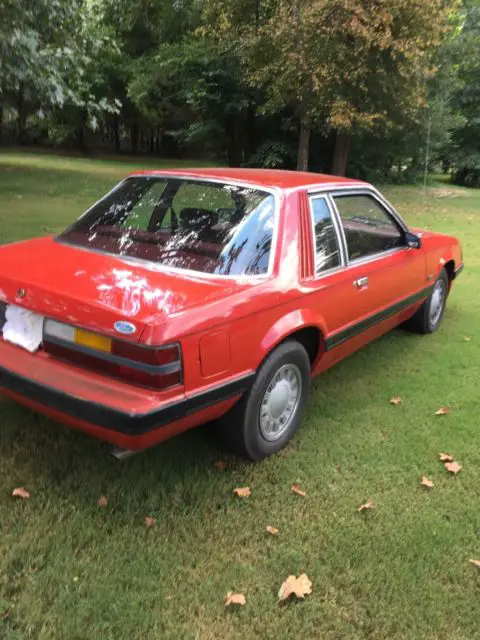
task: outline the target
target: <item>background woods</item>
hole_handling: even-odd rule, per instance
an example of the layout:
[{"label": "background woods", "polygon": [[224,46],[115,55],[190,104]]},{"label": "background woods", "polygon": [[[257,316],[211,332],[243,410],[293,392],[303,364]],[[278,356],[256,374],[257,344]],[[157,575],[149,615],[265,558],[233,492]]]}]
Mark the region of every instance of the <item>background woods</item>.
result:
[{"label": "background woods", "polygon": [[413,180],[427,167],[443,166],[459,184],[478,185],[480,178],[480,119],[478,113],[480,94],[480,2],[474,0],[236,0],[4,0],[0,8],[0,143],[74,148],[87,152],[96,151],[176,157],[201,157],[228,164],[320,170],[372,179]]}]

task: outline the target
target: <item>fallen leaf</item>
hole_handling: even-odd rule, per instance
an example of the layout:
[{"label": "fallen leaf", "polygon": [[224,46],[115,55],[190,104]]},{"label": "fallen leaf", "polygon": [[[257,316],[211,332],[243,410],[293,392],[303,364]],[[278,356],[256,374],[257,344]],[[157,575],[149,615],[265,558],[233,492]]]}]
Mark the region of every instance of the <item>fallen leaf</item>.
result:
[{"label": "fallen leaf", "polygon": [[454,458],[449,454],[445,453],[439,453],[439,457],[440,461],[445,462],[453,462]]},{"label": "fallen leaf", "polygon": [[467,336],[465,336],[464,339],[464,341],[468,341],[467,342],[471,341],[471,337]]},{"label": "fallen leaf", "polygon": [[444,465],[445,469],[451,473],[455,475],[459,473],[462,468],[462,466],[456,462],[454,461],[452,462],[446,462]]},{"label": "fallen leaf", "polygon": [[2,620],[7,620],[9,618],[11,611],[10,607],[3,612],[3,613],[1,617]]},{"label": "fallen leaf", "polygon": [[15,488],[12,492],[12,496],[14,497],[18,497],[23,499],[27,499],[30,498],[30,493],[23,487],[17,487],[19,488]]},{"label": "fallen leaf", "polygon": [[390,404],[395,405],[397,405],[401,403],[401,398],[399,396],[395,396],[390,399]]},{"label": "fallen leaf", "polygon": [[284,601],[287,599],[293,594],[298,598],[303,599],[304,597],[312,592],[312,583],[306,574],[301,574],[298,578],[291,574],[282,584],[278,593],[279,600]]},{"label": "fallen leaf", "polygon": [[447,415],[449,413],[449,409],[446,407],[442,407],[436,411],[435,414],[437,416],[443,415]]},{"label": "fallen leaf", "polygon": [[430,489],[433,488],[434,485],[432,481],[430,480],[425,476],[423,476],[421,480],[421,485],[422,485]]},{"label": "fallen leaf", "polygon": [[235,494],[240,497],[248,497],[251,495],[251,491],[249,487],[241,487],[239,488],[235,488],[234,491]]},{"label": "fallen leaf", "polygon": [[278,535],[279,531],[279,529],[269,525],[267,526],[266,527],[266,532],[274,536]]},{"label": "fallen leaf", "polygon": [[145,516],[144,521],[146,526],[149,527],[149,528],[154,526],[156,522],[156,518],[152,516]]},{"label": "fallen leaf", "polygon": [[167,594],[165,597],[166,600],[171,600],[173,596],[171,594]]},{"label": "fallen leaf", "polygon": [[224,460],[219,460],[215,462],[214,465],[217,470],[226,470],[228,467],[228,462]]},{"label": "fallen leaf", "polygon": [[291,488],[291,492],[302,497],[304,497],[307,495],[305,490],[302,490],[299,484],[294,483]]},{"label": "fallen leaf", "polygon": [[229,606],[233,604],[244,606],[246,603],[246,599],[244,595],[240,593],[238,593],[228,592],[224,598],[224,600],[225,606]]},{"label": "fallen leaf", "polygon": [[480,569],[480,560],[470,559],[469,558],[469,562],[474,566]]},{"label": "fallen leaf", "polygon": [[365,510],[373,509],[375,508],[375,504],[370,500],[367,501],[367,502],[360,505],[357,510],[359,512],[361,512]]},{"label": "fallen leaf", "polygon": [[100,496],[98,500],[97,499],[97,504],[99,507],[106,508],[108,505],[108,500],[107,496]]}]

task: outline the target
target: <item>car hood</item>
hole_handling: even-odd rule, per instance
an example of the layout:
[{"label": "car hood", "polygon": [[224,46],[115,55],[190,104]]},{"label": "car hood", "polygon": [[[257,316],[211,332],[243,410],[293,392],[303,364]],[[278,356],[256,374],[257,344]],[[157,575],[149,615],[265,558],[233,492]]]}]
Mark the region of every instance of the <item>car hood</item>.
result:
[{"label": "car hood", "polygon": [[84,327],[118,336],[113,325],[120,320],[127,320],[135,326],[135,331],[125,339],[139,340],[145,327],[152,323],[158,324],[190,308],[239,291],[249,285],[235,280],[178,273],[163,270],[155,264],[135,262],[114,256],[97,253],[60,243],[52,238],[41,238],[0,247],[0,300],[20,305],[46,316]]}]

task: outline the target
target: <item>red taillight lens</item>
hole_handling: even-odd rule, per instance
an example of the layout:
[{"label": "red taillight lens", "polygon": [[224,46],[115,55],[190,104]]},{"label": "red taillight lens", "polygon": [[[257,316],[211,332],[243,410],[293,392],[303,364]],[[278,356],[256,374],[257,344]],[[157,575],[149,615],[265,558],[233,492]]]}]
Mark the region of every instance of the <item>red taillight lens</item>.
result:
[{"label": "red taillight lens", "polygon": [[179,345],[170,345],[166,347],[156,349],[148,348],[125,342],[113,340],[111,347],[111,353],[118,356],[154,366],[158,366],[178,362],[180,361]]},{"label": "red taillight lens", "polygon": [[49,335],[44,335],[43,347],[46,353],[89,369],[98,371],[133,384],[159,390],[182,384],[181,356],[179,345],[175,344],[159,348],[150,348],[120,341],[112,340],[110,353],[90,348]]}]

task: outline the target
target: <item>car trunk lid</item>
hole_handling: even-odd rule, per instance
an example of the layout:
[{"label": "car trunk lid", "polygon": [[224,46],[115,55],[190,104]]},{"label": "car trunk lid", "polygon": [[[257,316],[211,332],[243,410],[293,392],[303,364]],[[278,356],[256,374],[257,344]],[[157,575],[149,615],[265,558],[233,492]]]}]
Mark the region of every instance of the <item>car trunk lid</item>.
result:
[{"label": "car trunk lid", "polygon": [[233,280],[198,276],[165,271],[150,263],[141,263],[74,247],[55,241],[52,237],[33,240],[0,247],[0,300],[24,307],[47,317],[54,318],[66,323],[119,337],[114,325],[119,322],[129,322],[135,329],[122,337],[127,340],[139,341],[146,326],[153,322],[168,321],[170,317],[190,307],[205,303],[238,290],[243,286]]}]

